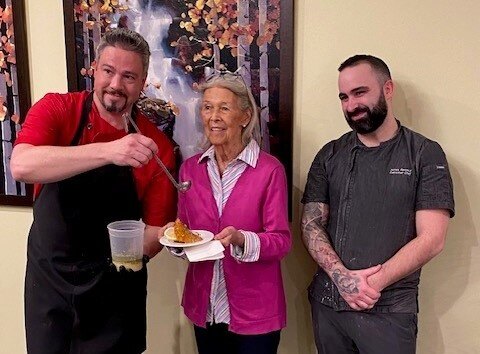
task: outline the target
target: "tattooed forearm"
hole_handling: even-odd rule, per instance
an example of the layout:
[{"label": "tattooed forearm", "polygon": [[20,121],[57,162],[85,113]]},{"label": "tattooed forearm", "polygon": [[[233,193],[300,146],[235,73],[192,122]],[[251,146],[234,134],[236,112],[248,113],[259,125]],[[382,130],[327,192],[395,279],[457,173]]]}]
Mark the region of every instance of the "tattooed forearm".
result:
[{"label": "tattooed forearm", "polygon": [[312,202],[305,204],[302,217],[302,229],[312,223],[321,227],[324,228],[328,225],[329,211],[329,207],[327,204],[315,202]]},{"label": "tattooed forearm", "polygon": [[358,281],[359,283],[359,278],[348,275],[350,274],[345,273],[338,269],[335,269],[332,274],[332,279],[336,285],[340,293],[351,294],[359,293],[357,285]]},{"label": "tattooed forearm", "polygon": [[339,263],[341,263],[339,258],[332,247],[326,229],[328,223],[329,211],[328,205],[323,203],[307,203],[304,208],[302,219],[302,233],[303,241],[313,259],[325,270],[328,272],[332,270]]}]

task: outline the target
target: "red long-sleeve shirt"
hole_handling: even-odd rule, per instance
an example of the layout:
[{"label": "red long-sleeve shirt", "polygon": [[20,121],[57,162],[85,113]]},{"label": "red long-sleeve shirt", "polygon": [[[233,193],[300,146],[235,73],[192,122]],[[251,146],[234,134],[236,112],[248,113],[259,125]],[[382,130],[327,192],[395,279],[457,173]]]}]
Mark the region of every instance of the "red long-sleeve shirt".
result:
[{"label": "red long-sleeve shirt", "polygon": [[[79,124],[83,105],[88,94],[87,90],[82,92],[61,94],[49,93],[31,107],[15,142],[15,145],[26,143],[38,146],[44,145],[55,146],[69,146]],[[174,220],[176,212],[176,191],[166,176],[153,159],[147,165],[133,169],[133,173],[138,195],[142,205],[144,222],[149,225],[160,226]],[[94,102],[87,122],[80,139],[79,145],[94,143],[107,142],[122,138],[127,133],[122,129],[118,130],[102,119]],[[141,132],[155,141],[159,148],[158,156],[171,171],[175,168],[175,159],[172,145],[168,138],[144,116],[138,113],[137,124]],[[37,183],[34,187],[34,197],[38,196],[42,186]]]}]

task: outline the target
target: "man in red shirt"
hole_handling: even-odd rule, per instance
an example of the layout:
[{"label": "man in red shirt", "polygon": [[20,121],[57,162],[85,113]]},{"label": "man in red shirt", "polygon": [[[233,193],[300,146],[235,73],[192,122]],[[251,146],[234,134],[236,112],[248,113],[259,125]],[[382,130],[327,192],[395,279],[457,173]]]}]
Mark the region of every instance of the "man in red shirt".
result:
[{"label": "man in red shirt", "polygon": [[[48,94],[32,107],[16,141],[11,160],[11,171],[16,180],[35,184],[34,220],[29,234],[25,288],[25,315],[28,353],[142,353],[146,347],[146,267],[137,272],[117,271],[111,267],[109,240],[106,226],[110,221],[142,218],[146,225],[145,231],[144,254],[151,259],[161,250],[157,237],[159,227],[175,218],[176,191],[152,157],[157,154],[171,170],[175,167],[173,147],[168,138],[135,109],[135,104],[145,83],[150,55],[148,44],[138,33],[125,29],[115,29],[105,35],[98,46],[93,92],[58,94]],[[143,135],[131,133],[123,114],[132,114]]]}]

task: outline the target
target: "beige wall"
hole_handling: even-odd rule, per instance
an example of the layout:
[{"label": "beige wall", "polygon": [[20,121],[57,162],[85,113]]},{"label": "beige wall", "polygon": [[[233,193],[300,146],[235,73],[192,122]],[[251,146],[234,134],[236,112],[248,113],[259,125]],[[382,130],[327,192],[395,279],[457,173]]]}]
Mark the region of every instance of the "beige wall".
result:
[{"label": "beige wall", "polygon": [[395,113],[403,124],[441,143],[448,158],[454,180],[457,216],[451,222],[446,246],[442,254],[424,268],[421,280],[418,352],[423,354],[442,353],[480,353],[480,271],[479,235],[480,193],[480,143],[477,135],[480,131],[480,49],[478,17],[480,6],[479,1],[461,1],[435,0],[413,1],[370,0],[325,1],[298,1],[296,7],[295,146],[294,150],[296,199],[303,188],[311,161],[320,146],[348,129],[341,112],[338,96],[336,67],[351,54],[368,53],[382,57],[389,64],[396,84]]},{"label": "beige wall", "polygon": [[[388,62],[397,85],[396,115],[406,125],[440,142],[447,154],[454,179],[457,213],[450,226],[448,241],[443,253],[428,265],[423,271],[420,300],[419,353],[478,353],[480,349],[480,285],[479,220],[473,216],[480,214],[480,145],[476,136],[480,129],[477,118],[480,114],[480,42],[478,38],[478,17],[480,2],[469,0],[460,2],[443,0],[405,1],[337,1],[295,0],[295,41],[294,191],[295,217],[293,227],[295,238],[294,251],[285,259],[284,270],[288,300],[289,327],[282,333],[281,354],[314,353],[305,290],[313,272],[313,267],[299,241],[298,226],[298,207],[308,168],[318,148],[348,129],[339,108],[336,85],[336,68],[341,61],[352,54],[362,52],[378,55]],[[0,292],[2,299],[0,310],[0,353],[25,353],[23,326],[23,276],[25,261],[26,235],[32,219],[30,208],[0,207],[0,248],[5,251],[0,267]],[[194,354],[192,332],[178,305],[185,266],[163,254],[151,262],[149,282],[149,349],[146,353],[165,354]],[[41,1],[27,0],[28,40],[33,99],[37,100],[49,91],[66,91],[66,76],[63,30],[63,10],[58,0]]]}]

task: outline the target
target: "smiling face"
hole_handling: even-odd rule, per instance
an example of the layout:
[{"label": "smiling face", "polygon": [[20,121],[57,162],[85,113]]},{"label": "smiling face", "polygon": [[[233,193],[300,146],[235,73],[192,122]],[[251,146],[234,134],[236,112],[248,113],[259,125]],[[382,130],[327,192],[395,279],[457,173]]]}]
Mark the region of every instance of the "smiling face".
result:
[{"label": "smiling face", "polygon": [[204,91],[200,112],[204,127],[204,132],[210,143],[216,147],[222,147],[226,149],[235,149],[242,148],[242,126],[248,124],[250,117],[249,111],[242,111],[239,106],[238,97],[231,91],[225,88],[219,87],[212,87]]},{"label": "smiling face", "polygon": [[101,113],[106,113],[121,114],[130,110],[134,103],[138,98],[146,80],[141,56],[135,52],[129,51],[117,47],[109,46],[102,51],[95,68],[94,79],[94,99],[97,106]]},{"label": "smiling face", "polygon": [[351,128],[360,134],[366,134],[371,133],[378,129],[383,123],[387,117],[388,111],[387,99],[391,98],[392,89],[392,84],[391,80],[387,80],[383,85],[379,82],[379,78],[369,64],[365,63],[361,63],[357,65],[343,69],[339,75],[339,97],[341,101],[343,111],[346,119]]}]

